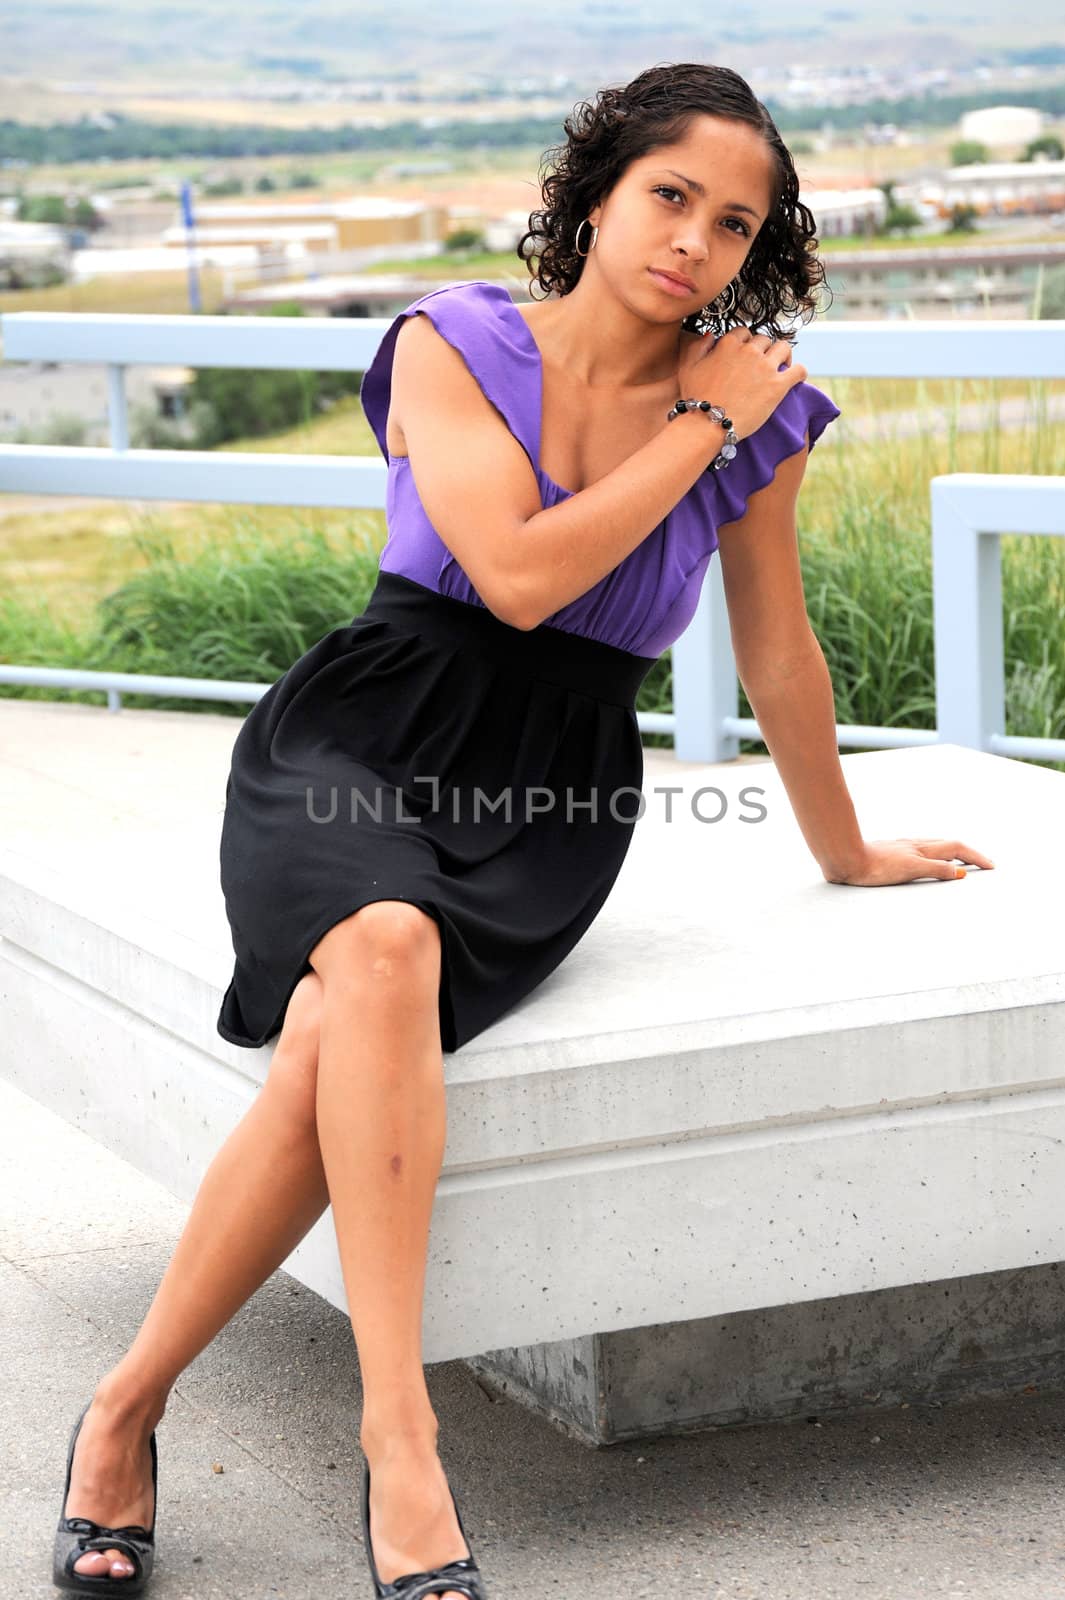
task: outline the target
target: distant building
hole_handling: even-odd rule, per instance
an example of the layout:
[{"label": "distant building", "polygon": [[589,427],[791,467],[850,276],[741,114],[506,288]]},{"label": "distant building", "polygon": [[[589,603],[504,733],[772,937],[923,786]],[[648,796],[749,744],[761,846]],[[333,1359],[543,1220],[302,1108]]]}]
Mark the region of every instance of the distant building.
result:
[{"label": "distant building", "polygon": [[[449,206],[433,201],[366,197],[337,200],[263,201],[252,203],[194,202],[193,255],[198,266],[217,268],[239,279],[266,281],[356,270],[397,254],[413,260],[439,255],[451,226]],[[175,222],[173,203],[136,203],[128,217],[116,206],[95,246],[72,252],[69,271],[74,281],[119,274],[145,274],[183,270],[188,254],[188,235],[183,223]]]},{"label": "distant building", "polygon": [[1036,160],[1031,162],[1006,162],[970,164],[944,170],[941,177],[898,186],[895,193],[900,200],[907,197],[933,204],[941,216],[947,217],[955,205],[970,204],[978,214],[999,215],[1053,214],[1065,210],[1065,160]]},{"label": "distant building", "polygon": [[1035,108],[1004,105],[983,108],[965,113],[958,122],[960,139],[980,142],[993,149],[1024,146],[1031,140],[1038,137],[1044,126],[1044,114]]},{"label": "distant building", "polygon": [[[58,417],[77,418],[84,428],[84,445],[104,448],[110,440],[108,371],[105,365],[38,361],[0,363],[0,439],[9,440],[21,434],[21,442],[49,442],[49,431]],[[140,412],[171,419],[180,432],[186,415],[185,395],[194,373],[183,367],[133,366],[127,367],[124,382],[131,418],[135,420]]]},{"label": "distant building", "polygon": [[[69,278],[76,283],[102,277],[181,272],[186,268],[185,253],[162,246],[146,246],[134,248],[111,248],[100,246],[76,250],[71,254]],[[242,246],[201,244],[196,251],[196,261],[199,268],[239,269],[253,275],[261,271],[262,253],[255,245]],[[302,257],[292,270],[302,270]]]},{"label": "distant building", "polygon": [[[360,196],[341,200],[261,201],[250,203],[194,201],[195,237],[213,245],[248,245],[270,246],[298,242],[307,256],[327,257],[357,253],[364,264],[397,253],[436,253],[449,230],[449,207],[428,199],[404,200],[375,196]],[[160,241],[168,248],[185,248],[186,230],[180,222],[164,230]]]},{"label": "distant building", "polygon": [[822,258],[832,298],[825,314],[834,320],[856,318],[876,320],[894,317],[1027,319],[1041,274],[1065,262],[1065,240],[1058,244],[1021,243],[1003,244],[987,239],[964,245],[914,244],[911,248],[828,251]]},{"label": "distant building", "polygon": [[875,187],[861,187],[850,189],[801,189],[799,198],[812,212],[816,221],[819,239],[849,236],[866,236],[874,234],[887,215],[888,203],[883,190]]},{"label": "distant building", "polygon": [[7,284],[23,278],[32,280],[34,272],[47,264],[63,270],[67,268],[71,253],[65,230],[54,224],[10,220],[0,222],[0,284]]}]

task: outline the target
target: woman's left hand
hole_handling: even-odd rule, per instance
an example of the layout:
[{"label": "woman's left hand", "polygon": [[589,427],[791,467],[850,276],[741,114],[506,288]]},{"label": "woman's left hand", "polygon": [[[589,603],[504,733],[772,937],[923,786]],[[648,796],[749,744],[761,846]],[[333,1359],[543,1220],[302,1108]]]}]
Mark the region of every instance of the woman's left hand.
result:
[{"label": "woman's left hand", "polygon": [[942,839],[898,839],[883,841],[867,841],[864,846],[864,858],[857,868],[844,876],[824,875],[829,882],[868,887],[892,885],[923,878],[956,879],[966,877],[965,866],[955,865],[957,861],[966,862],[984,869],[993,869],[993,863],[989,858],[958,840]]}]

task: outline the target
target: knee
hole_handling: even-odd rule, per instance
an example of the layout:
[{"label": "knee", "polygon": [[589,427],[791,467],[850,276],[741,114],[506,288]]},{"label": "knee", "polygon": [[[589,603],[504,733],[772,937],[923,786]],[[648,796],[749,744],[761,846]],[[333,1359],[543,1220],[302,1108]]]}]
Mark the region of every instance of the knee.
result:
[{"label": "knee", "polygon": [[334,926],[312,951],[309,959],[316,972],[327,982],[334,978],[349,979],[355,974],[367,974],[378,979],[409,978],[417,972],[438,973],[441,946],[439,930],[433,917],[408,903],[399,901],[378,901],[363,907]]}]

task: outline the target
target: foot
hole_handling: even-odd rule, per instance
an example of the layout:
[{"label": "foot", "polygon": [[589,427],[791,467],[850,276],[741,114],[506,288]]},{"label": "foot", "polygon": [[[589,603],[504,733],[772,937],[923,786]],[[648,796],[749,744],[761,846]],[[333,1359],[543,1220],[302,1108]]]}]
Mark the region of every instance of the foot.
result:
[{"label": "foot", "polygon": [[[372,1552],[381,1582],[390,1583],[406,1573],[431,1570],[471,1554],[459,1527],[445,1471],[434,1449],[427,1446],[411,1449],[400,1446],[379,1454],[366,1451],[370,1469],[370,1523]],[[440,1600],[468,1600],[460,1591],[441,1589]]]},{"label": "foot", "polygon": [[[150,1530],[154,1514],[149,1438],[162,1412],[133,1417],[98,1390],[85,1415],[76,1440],[64,1517],[84,1517],[104,1526],[115,1527],[138,1524]],[[73,1571],[97,1578],[112,1578],[117,1584],[134,1575],[135,1568],[126,1552],[116,1549],[87,1551],[73,1565]]]}]

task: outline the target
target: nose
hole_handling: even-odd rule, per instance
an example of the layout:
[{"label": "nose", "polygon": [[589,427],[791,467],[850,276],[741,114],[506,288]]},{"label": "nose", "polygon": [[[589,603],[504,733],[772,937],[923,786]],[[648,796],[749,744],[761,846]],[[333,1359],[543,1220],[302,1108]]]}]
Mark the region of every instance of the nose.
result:
[{"label": "nose", "polygon": [[676,236],[674,240],[674,249],[682,254],[692,266],[704,265],[708,258],[709,252],[705,242],[700,232],[694,228],[689,227],[682,233]]}]

